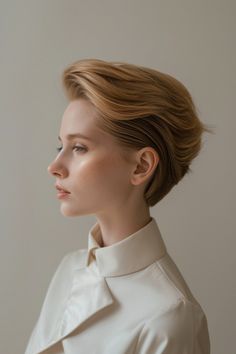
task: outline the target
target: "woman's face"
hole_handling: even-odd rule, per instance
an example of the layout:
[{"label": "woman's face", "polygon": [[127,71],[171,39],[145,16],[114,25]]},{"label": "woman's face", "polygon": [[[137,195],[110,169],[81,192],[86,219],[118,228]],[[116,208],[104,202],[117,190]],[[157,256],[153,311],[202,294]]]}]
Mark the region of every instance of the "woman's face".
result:
[{"label": "woman's face", "polygon": [[[130,181],[131,172],[134,167],[127,159],[122,158],[120,148],[112,136],[99,129],[95,124],[96,120],[95,112],[92,105],[84,99],[81,98],[70,102],[63,115],[60,132],[61,143],[59,144],[62,149],[48,167],[48,172],[54,176],[56,180],[62,187],[70,192],[65,198],[61,199],[61,211],[66,216],[70,216],[105,213],[115,211],[125,205],[127,199],[128,199],[133,187]],[[79,133],[84,135],[90,139],[86,139],[78,136],[69,139],[69,135]]]}]

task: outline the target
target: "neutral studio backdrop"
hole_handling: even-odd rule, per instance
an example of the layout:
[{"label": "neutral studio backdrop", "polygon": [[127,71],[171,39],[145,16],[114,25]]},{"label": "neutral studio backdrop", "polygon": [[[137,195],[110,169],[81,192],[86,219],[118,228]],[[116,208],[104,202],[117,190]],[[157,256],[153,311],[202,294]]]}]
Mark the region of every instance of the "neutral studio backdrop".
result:
[{"label": "neutral studio backdrop", "polygon": [[235,309],[236,289],[234,272],[236,268],[235,213],[235,95],[236,87],[235,68],[236,2],[228,0],[178,0],[118,0],[93,0],[6,1],[0,0],[0,78],[1,99],[0,112],[0,182],[1,188],[0,233],[1,237],[0,258],[0,325],[1,331],[0,352],[6,354],[22,354],[38,316],[47,288],[54,272],[63,255],[77,248],[86,247],[88,230],[96,222],[94,217],[65,218],[60,212],[60,202],[56,197],[53,178],[47,173],[47,166],[55,156],[58,136],[62,115],[67,104],[61,85],[61,73],[65,66],[78,59],[91,58],[128,62],[153,68],[170,74],[184,83],[192,95],[202,120],[214,127],[215,135],[206,133],[203,138],[204,144],[201,152],[192,165],[193,173],[188,175],[158,204],[150,210],[157,221],[169,251],[207,315],[213,354],[235,353]]}]

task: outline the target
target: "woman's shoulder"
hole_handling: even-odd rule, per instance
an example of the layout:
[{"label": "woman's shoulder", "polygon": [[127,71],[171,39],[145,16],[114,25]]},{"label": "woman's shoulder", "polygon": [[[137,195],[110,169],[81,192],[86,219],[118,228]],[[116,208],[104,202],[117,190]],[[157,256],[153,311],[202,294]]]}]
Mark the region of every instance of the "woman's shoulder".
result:
[{"label": "woman's shoulder", "polygon": [[153,308],[152,315],[145,322],[138,342],[137,351],[143,352],[152,348],[155,342],[157,347],[162,346],[169,353],[175,353],[192,352],[194,347],[194,352],[208,354],[210,353],[210,344],[207,317],[202,307],[193,294],[182,273],[170,255],[167,253],[163,257],[156,261],[153,268],[158,276],[153,277],[156,291],[155,293],[158,301],[155,302],[155,308]]},{"label": "woman's shoulder", "polygon": [[40,348],[42,345],[46,346],[51,340],[51,338],[56,338],[58,334],[57,334],[58,326],[61,322],[66,308],[67,301],[69,298],[76,269],[82,269],[86,259],[87,249],[77,249],[79,250],[72,251],[64,255],[57,266],[51,279],[45,295],[39,316],[32,333],[26,350],[26,354],[39,352]]},{"label": "woman's shoulder", "polygon": [[137,352],[144,353],[151,351],[156,345],[156,349],[155,353],[159,353],[159,347],[170,354],[179,353],[193,353],[210,354],[210,338],[207,319],[204,313],[200,310],[191,302],[183,298],[182,298],[166,311],[164,311],[160,314],[155,314],[146,322],[141,331],[137,345]]}]

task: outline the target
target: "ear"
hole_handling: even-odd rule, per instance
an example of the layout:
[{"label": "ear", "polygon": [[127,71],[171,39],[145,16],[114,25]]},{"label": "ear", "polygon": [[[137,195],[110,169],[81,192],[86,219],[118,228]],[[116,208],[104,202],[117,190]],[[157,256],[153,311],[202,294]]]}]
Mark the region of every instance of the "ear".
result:
[{"label": "ear", "polygon": [[145,147],[137,151],[135,159],[136,163],[134,170],[131,176],[131,183],[134,185],[138,185],[142,184],[151,178],[158,164],[159,160],[159,156],[155,149],[151,147]]}]

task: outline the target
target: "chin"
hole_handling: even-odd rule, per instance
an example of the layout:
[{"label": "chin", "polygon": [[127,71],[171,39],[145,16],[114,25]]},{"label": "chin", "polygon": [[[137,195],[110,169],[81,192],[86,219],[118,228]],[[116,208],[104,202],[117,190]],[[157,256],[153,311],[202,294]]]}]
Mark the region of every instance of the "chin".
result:
[{"label": "chin", "polygon": [[89,213],[84,210],[73,209],[66,206],[63,206],[62,204],[61,209],[61,214],[66,217],[74,217],[78,216],[76,217],[83,215],[89,215],[87,214]]},{"label": "chin", "polygon": [[77,216],[79,215],[78,211],[72,209],[62,205],[61,207],[61,211],[60,209],[62,215],[66,217],[70,217]]}]

